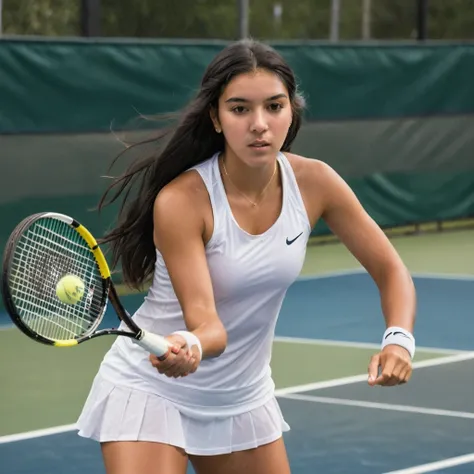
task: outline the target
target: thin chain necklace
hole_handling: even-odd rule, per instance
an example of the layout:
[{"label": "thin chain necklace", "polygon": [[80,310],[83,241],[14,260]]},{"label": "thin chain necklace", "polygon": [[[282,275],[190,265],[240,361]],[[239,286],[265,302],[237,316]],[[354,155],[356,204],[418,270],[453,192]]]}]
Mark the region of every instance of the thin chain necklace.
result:
[{"label": "thin chain necklace", "polygon": [[223,169],[225,174],[229,180],[230,182],[239,193],[250,203],[251,203],[253,207],[256,207],[262,199],[265,192],[270,185],[276,173],[277,168],[277,164],[275,161],[275,165],[273,173],[269,181],[265,187],[263,189],[259,195],[257,201],[253,201],[248,198],[235,184],[230,177],[227,171],[224,160],[222,160]]}]

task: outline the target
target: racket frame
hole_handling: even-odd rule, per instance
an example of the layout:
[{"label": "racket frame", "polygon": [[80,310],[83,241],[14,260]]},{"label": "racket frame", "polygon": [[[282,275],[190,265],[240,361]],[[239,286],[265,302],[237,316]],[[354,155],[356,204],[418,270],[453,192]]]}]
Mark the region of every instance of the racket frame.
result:
[{"label": "racket frame", "polygon": [[[154,344],[162,345],[162,337],[141,330],[127,312],[120,300],[115,287],[111,279],[111,273],[104,255],[95,238],[80,222],[66,215],[53,212],[44,212],[31,215],[22,220],[15,228],[11,234],[6,245],[2,265],[2,285],[1,285],[3,300],[7,311],[14,324],[27,336],[36,341],[44,344],[59,347],[69,347],[77,345],[85,341],[104,335],[114,335],[123,336],[134,339],[142,346],[153,348]],[[42,218],[50,218],[60,220],[76,231],[87,244],[93,255],[102,279],[102,288],[101,311],[92,325],[83,335],[71,339],[57,340],[50,339],[37,333],[24,323],[14,302],[9,283],[12,262],[16,247],[21,237],[29,227]],[[106,311],[109,299],[119,319],[124,322],[131,332],[111,328],[95,331],[102,321]],[[159,357],[165,359],[168,353]]]}]

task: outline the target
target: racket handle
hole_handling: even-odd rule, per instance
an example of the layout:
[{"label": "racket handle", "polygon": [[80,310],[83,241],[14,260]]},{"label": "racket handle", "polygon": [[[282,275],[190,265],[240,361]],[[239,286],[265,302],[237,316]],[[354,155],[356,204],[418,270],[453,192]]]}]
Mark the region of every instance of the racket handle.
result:
[{"label": "racket handle", "polygon": [[137,339],[133,341],[152,354],[156,355],[160,360],[164,360],[169,354],[171,345],[164,337],[148,332],[141,330],[140,334]]}]

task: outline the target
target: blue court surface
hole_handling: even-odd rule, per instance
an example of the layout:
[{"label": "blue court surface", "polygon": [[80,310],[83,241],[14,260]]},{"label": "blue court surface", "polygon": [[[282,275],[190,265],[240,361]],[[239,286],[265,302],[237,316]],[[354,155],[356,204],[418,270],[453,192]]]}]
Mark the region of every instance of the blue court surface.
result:
[{"label": "blue court surface", "polygon": [[[409,384],[394,388],[368,387],[363,368],[351,376],[278,389],[279,402],[286,419],[292,428],[285,436],[293,474],[339,473],[350,474],[415,474],[429,472],[456,474],[474,473],[474,344],[471,339],[474,332],[474,278],[419,276],[415,278],[419,301],[416,334],[418,348],[430,348],[439,353],[436,357],[415,362],[416,369]],[[300,279],[289,289],[277,328],[277,337],[307,344],[320,343],[329,346],[378,347],[384,327],[377,290],[371,279],[363,271],[337,275]],[[104,474],[99,447],[96,443],[79,438],[73,430],[60,433],[40,436],[34,433],[0,437],[0,473],[5,474]],[[323,357],[313,363],[331,366],[335,362]]]}]

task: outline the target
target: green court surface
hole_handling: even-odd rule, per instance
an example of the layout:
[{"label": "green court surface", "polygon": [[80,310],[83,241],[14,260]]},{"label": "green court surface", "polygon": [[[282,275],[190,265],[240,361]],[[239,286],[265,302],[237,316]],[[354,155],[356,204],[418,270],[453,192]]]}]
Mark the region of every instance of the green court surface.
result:
[{"label": "green court surface", "polygon": [[[278,339],[274,345],[272,360],[272,369],[277,389],[297,386],[310,383],[337,379],[360,374],[368,365],[371,356],[377,351],[376,347],[361,347],[346,345],[340,345],[336,343],[329,345],[322,342],[285,342]],[[446,353],[423,349],[417,351],[414,362],[447,356]]]},{"label": "green court surface", "polygon": [[[474,229],[467,230],[449,231],[416,235],[392,237],[391,241],[412,273],[446,274],[459,274],[474,275]],[[303,276],[318,273],[334,272],[360,268],[360,264],[356,260],[342,244],[329,244],[312,246],[308,248],[306,261],[302,271]]]}]

